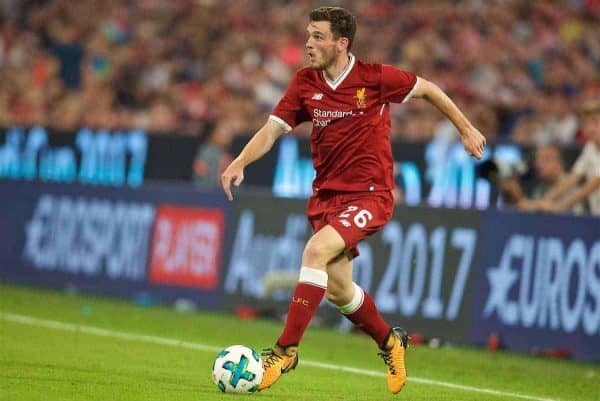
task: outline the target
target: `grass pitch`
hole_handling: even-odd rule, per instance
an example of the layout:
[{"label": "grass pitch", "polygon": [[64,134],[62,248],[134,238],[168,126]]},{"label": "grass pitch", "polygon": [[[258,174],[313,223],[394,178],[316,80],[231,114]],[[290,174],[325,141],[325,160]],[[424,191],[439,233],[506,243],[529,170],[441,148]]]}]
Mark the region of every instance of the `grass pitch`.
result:
[{"label": "grass pitch", "polygon": [[[232,400],[239,396],[222,394],[211,381],[210,372],[216,349],[239,343],[259,349],[271,345],[281,331],[281,324],[267,321],[241,321],[229,315],[203,312],[180,314],[169,308],[139,308],[127,302],[80,296],[69,296],[56,292],[12,286],[0,285],[0,401],[36,400],[128,400]],[[356,400],[409,400],[414,401],[459,400],[476,401],[531,400],[600,401],[600,366],[569,361],[547,360],[500,352],[494,354],[471,348],[441,348],[411,347],[407,355],[409,381],[403,391],[395,397],[387,392],[384,377],[378,376],[385,371],[372,342],[364,336],[344,334],[324,329],[309,329],[303,338],[299,367],[269,390],[250,396],[257,400],[345,401]],[[358,368],[355,372],[342,371],[330,365]]]}]

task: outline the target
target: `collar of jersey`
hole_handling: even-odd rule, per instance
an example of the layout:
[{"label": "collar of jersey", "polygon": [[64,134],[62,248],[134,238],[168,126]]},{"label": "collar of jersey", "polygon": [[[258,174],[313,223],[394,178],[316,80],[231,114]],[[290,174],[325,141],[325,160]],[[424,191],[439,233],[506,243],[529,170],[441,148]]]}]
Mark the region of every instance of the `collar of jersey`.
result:
[{"label": "collar of jersey", "polygon": [[351,53],[349,53],[349,61],[345,68],[335,80],[331,80],[326,77],[325,71],[322,71],[322,75],[326,83],[334,90],[340,85],[349,74],[353,67],[355,62],[355,56]]}]

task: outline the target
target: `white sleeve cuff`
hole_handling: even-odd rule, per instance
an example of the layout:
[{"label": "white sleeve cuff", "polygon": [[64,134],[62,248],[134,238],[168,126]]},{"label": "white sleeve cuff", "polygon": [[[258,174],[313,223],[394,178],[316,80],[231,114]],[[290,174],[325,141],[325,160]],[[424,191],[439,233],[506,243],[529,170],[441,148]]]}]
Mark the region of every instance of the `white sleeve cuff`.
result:
[{"label": "white sleeve cuff", "polygon": [[410,97],[411,99],[418,88],[420,79],[417,75],[415,83],[412,89],[411,90],[403,100],[402,103],[404,103],[410,99]]},{"label": "white sleeve cuff", "polygon": [[270,120],[281,126],[284,130],[285,133],[291,132],[292,128],[287,122],[280,118],[274,115],[270,115],[269,117],[269,121]]}]

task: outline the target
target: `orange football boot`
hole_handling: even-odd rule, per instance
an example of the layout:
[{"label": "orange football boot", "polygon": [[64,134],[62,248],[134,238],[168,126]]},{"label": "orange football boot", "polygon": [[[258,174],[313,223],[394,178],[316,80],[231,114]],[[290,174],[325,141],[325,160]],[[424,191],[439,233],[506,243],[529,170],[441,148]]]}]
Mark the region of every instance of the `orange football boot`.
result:
[{"label": "orange football boot", "polygon": [[297,366],[299,358],[297,352],[297,347],[291,346],[284,348],[276,344],[273,348],[263,350],[262,355],[264,372],[263,374],[263,378],[259,386],[259,391],[269,388],[280,378],[282,374],[287,373],[292,370]]},{"label": "orange football boot", "polygon": [[401,328],[396,327],[392,329],[391,333],[386,342],[388,348],[377,354],[382,357],[387,367],[387,375],[386,373],[387,384],[389,391],[394,394],[400,392],[406,383],[407,375],[405,364],[405,352],[408,346],[408,340],[409,338],[407,332]]}]

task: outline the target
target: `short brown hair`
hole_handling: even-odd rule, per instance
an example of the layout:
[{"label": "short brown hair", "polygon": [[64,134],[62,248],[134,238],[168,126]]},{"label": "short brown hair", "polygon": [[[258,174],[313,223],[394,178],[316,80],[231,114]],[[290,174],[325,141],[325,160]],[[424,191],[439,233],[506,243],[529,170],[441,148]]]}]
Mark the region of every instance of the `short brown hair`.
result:
[{"label": "short brown hair", "polygon": [[320,7],[311,11],[309,17],[311,22],[322,21],[330,21],[331,30],[335,39],[339,39],[341,37],[345,37],[349,40],[348,47],[349,51],[356,31],[356,18],[346,9],[339,7]]}]

